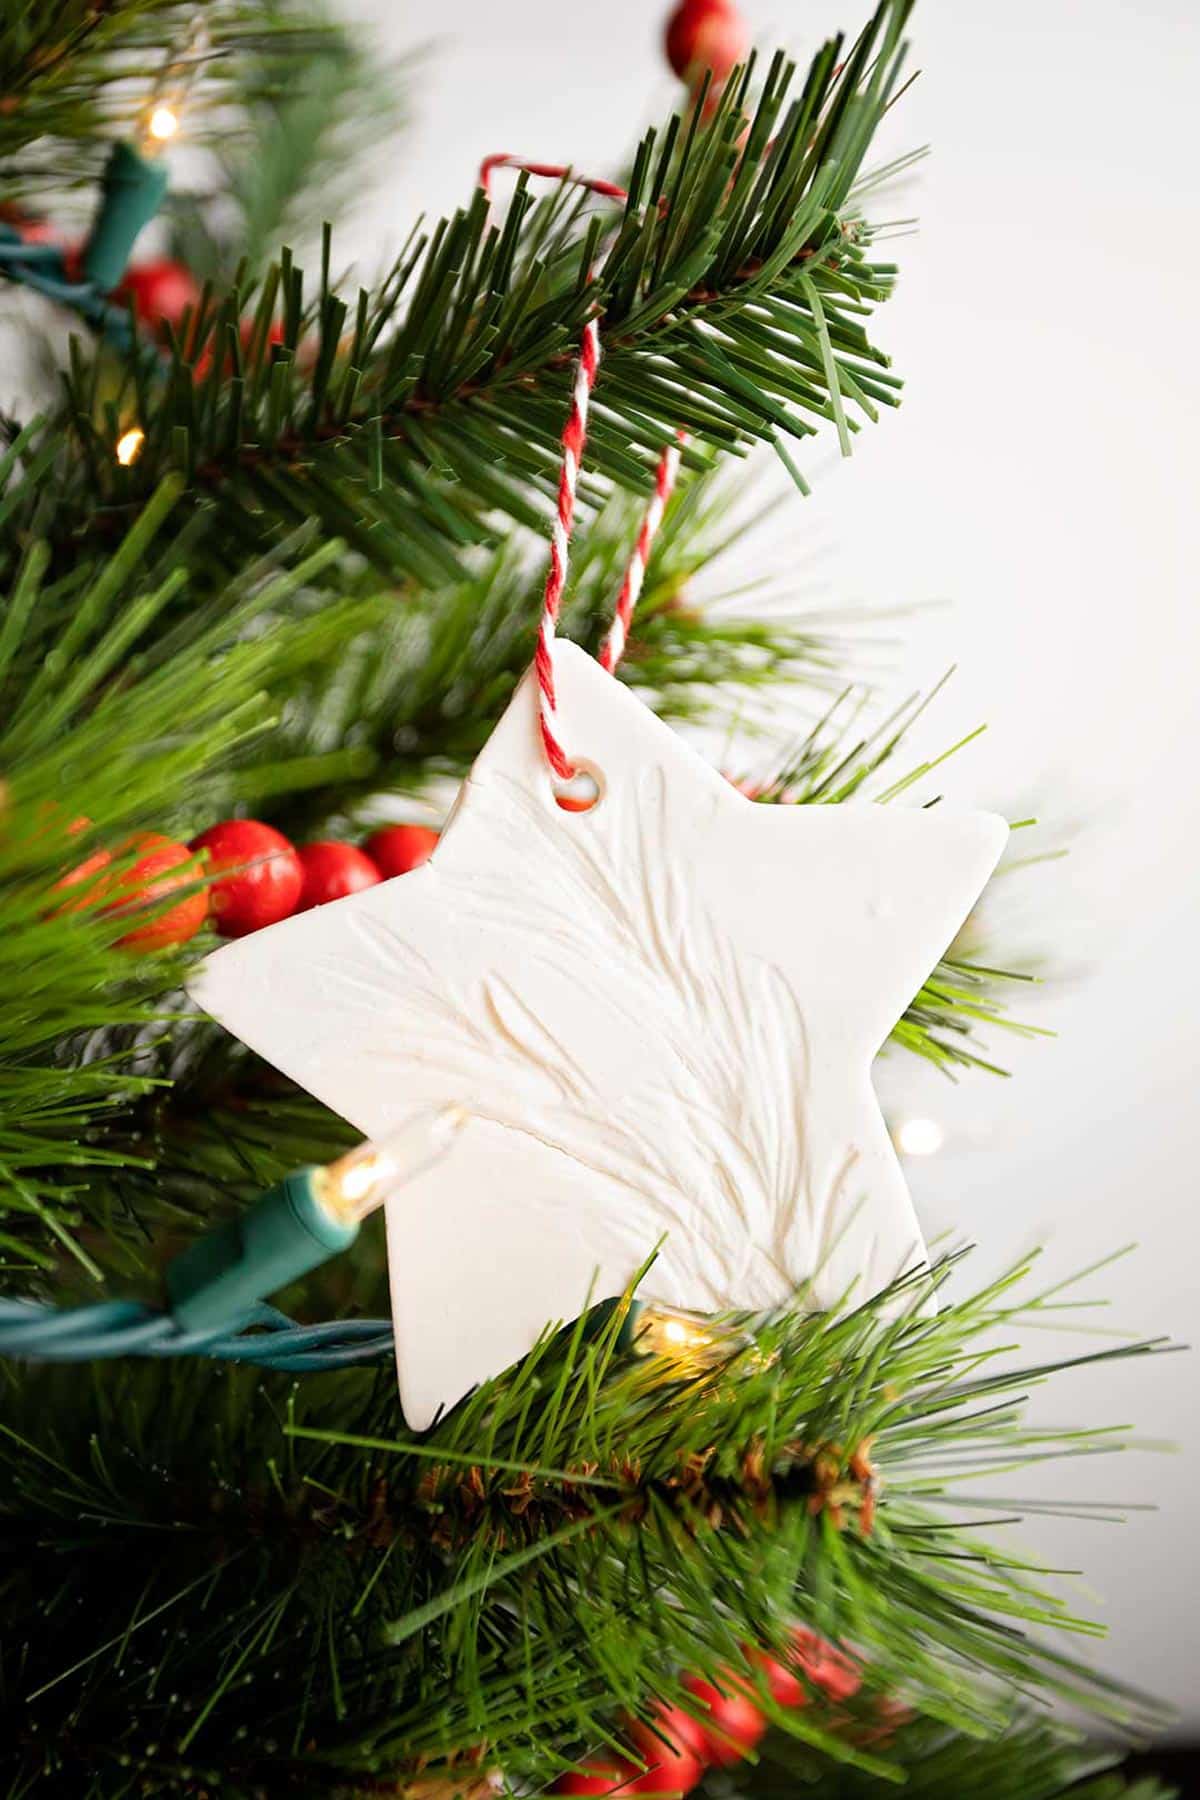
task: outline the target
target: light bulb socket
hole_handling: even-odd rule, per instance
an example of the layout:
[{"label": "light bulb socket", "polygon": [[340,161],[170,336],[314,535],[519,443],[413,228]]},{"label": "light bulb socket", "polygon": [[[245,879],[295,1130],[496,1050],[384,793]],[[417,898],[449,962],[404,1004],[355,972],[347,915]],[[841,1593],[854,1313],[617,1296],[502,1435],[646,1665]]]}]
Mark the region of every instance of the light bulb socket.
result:
[{"label": "light bulb socket", "polygon": [[235,1328],[249,1318],[260,1301],[350,1246],[358,1236],[359,1225],[335,1220],[321,1201],[318,1169],[308,1168],[297,1171],[263,1194],[248,1212],[206,1234],[168,1265],[165,1276],[172,1315],[183,1331],[190,1333],[212,1333]]},{"label": "light bulb socket", "polygon": [[168,174],[162,163],[145,158],[132,144],[122,141],[113,146],[102,176],[100,202],[84,251],[82,265],[85,278],[104,293],[112,292],[124,276],[135,241],[146,224],[158,213],[167,192]]}]

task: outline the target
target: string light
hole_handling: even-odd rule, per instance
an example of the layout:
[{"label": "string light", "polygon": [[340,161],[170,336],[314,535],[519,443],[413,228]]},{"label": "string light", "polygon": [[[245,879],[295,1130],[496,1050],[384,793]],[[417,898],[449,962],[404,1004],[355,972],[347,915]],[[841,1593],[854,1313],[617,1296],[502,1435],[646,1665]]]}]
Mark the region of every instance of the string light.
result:
[{"label": "string light", "polygon": [[945,1131],[939,1122],[930,1118],[914,1117],[902,1121],[894,1130],[893,1139],[900,1154],[910,1157],[923,1157],[935,1155],[942,1149],[945,1141]]},{"label": "string light", "polygon": [[248,1211],[209,1230],[166,1266],[167,1309],[130,1301],[106,1301],[73,1308],[54,1308],[31,1301],[0,1300],[0,1355],[68,1362],[128,1355],[160,1356],[199,1355],[299,1370],[374,1361],[394,1350],[389,1320],[341,1320],[314,1326],[298,1326],[264,1302],[266,1298],[352,1246],[367,1213],[446,1154],[469,1117],[465,1109],[456,1106],[417,1114],[381,1143],[365,1143],[327,1166],[299,1168],[260,1195]]},{"label": "string light", "polygon": [[362,1144],[316,1173],[316,1193],[323,1208],[339,1225],[356,1224],[381,1205],[396,1187],[409,1181],[441,1159],[470,1116],[464,1107],[453,1105],[434,1113],[419,1113],[384,1140]]},{"label": "string light", "polygon": [[367,1199],[395,1168],[391,1158],[382,1154],[365,1154],[346,1169],[337,1185],[337,1191],[341,1202],[346,1205],[355,1205]]},{"label": "string light", "polygon": [[140,454],[145,440],[145,432],[139,427],[131,427],[118,438],[115,447],[116,460],[122,467],[127,467],[134,463]]},{"label": "string light", "polygon": [[167,193],[168,175],[159,153],[179,134],[185,97],[204,65],[209,42],[203,18],[197,12],[181,51],[168,58],[140,116],[133,139],[115,142],[105,166],[97,211],[81,257],[82,280],[100,295],[112,294],[124,275],[139,232],[157,215]]},{"label": "string light", "polygon": [[207,27],[201,13],[194,14],[185,42],[178,53],[170,55],[164,64],[143,117],[139,135],[139,148],[143,156],[153,158],[180,132],[181,114],[188,95],[203,67],[209,48]]},{"label": "string light", "polygon": [[179,116],[170,105],[164,103],[154,107],[147,122],[147,131],[150,138],[160,143],[166,143],[178,133],[180,123]]},{"label": "string light", "polygon": [[383,1141],[364,1143],[327,1166],[298,1169],[260,1196],[248,1212],[209,1231],[169,1264],[165,1272],[171,1312],[181,1331],[207,1333],[235,1330],[254,1316],[261,1301],[346,1249],[356,1241],[362,1220],[389,1197],[447,1153],[469,1115],[458,1106],[415,1114]]},{"label": "string light", "polygon": [[753,1342],[746,1333],[703,1316],[655,1302],[638,1303],[633,1329],[633,1347],[639,1354],[657,1356],[698,1367],[711,1367],[725,1362]]}]

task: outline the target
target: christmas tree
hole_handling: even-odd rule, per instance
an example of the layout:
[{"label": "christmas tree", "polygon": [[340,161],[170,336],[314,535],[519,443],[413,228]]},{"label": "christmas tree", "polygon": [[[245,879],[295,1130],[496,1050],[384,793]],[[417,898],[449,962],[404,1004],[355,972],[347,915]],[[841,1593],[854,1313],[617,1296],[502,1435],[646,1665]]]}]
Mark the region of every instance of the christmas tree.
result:
[{"label": "christmas tree", "polygon": [[[841,1279],[859,1244],[853,1176],[836,1236],[797,1267],[798,1225],[771,1222],[771,1277],[729,1271],[717,1200],[752,1238],[735,1149],[712,1150],[705,1094],[660,1132],[698,1153],[686,1167],[634,1134],[639,1094],[616,1125],[571,1084],[562,1043],[507,987],[487,992],[507,1054],[557,1060],[572,1192],[610,1194],[617,1157],[638,1164],[622,1271],[590,1296],[548,1290],[518,1350],[458,1384],[440,1364],[430,1422],[396,1391],[430,1346],[438,1314],[479,1341],[517,1298],[499,1280],[481,1300],[464,1270],[419,1277],[431,1341],[414,1346],[393,1320],[380,1219],[358,1211],[437,1148],[437,1180],[463,1187],[472,1132],[534,1136],[490,1037],[460,1098],[466,1123],[390,1101],[400,1148],[360,1151],[331,1077],[286,1075],[332,1041],[359,1080],[333,997],[353,974],[352,929],[391,910],[489,906],[489,866],[455,865],[455,845],[503,786],[488,771],[510,740],[522,745],[548,795],[522,854],[617,799],[569,782],[577,703],[638,707],[628,743],[697,723],[757,723],[762,779],[704,779],[707,816],[781,847],[794,826],[903,831],[938,797],[931,766],[905,762],[913,711],[846,700],[843,643],[826,625],[698,603],[688,587],[736,546],[745,564],[730,463],[769,446],[803,491],[796,444],[815,433],[848,449],[896,401],[900,381],[875,340],[896,269],[881,256],[875,202],[895,169],[871,160],[882,116],[902,97],[907,0],[885,0],[857,37],[824,43],[808,65],[753,56],[728,0],[682,0],[666,48],[681,80],[679,113],[613,154],[612,169],[488,165],[461,211],[416,228],[375,286],[339,272],[336,234],[320,227],[356,178],[365,144],[396,121],[399,74],[310,8],[117,0],[106,7],[11,0],[0,32],[0,275],[7,314],[34,353],[0,456],[0,1779],[3,1793],[111,1800],[119,1796],[407,1795],[413,1800],[502,1792],[932,1796],[1157,1794],[1088,1744],[1152,1724],[1153,1702],[1112,1684],[1068,1646],[1089,1633],[1053,1574],[1023,1558],[988,1475],[1117,1447],[1104,1423],[1050,1434],[1024,1412],[1030,1385],[1064,1367],[1011,1351],[1073,1295],[1038,1285],[1034,1257],[974,1292],[959,1251],[914,1254],[885,1274]],[[687,1021],[704,1018],[679,1064],[700,1084],[711,1035],[734,1046],[722,1103],[772,1145],[777,1114],[802,1144],[818,1128],[800,1010],[676,930],[702,859],[674,868],[635,917],[610,908],[612,982],[634,1007],[619,949],[652,941],[647,993],[670,982]],[[985,1079],[991,1053],[977,1035],[1005,1025],[1012,980],[944,930],[938,947],[893,1005],[875,963],[898,955],[900,917],[864,948],[862,967],[830,966],[827,1009],[847,1016],[873,995],[895,1053]],[[269,990],[259,1035],[305,1039],[272,1067],[206,1012],[199,965],[224,938],[235,990]],[[709,1208],[707,1307],[678,1310],[678,1238],[663,1197]],[[939,936],[937,883],[912,870],[917,942]],[[814,721],[799,743],[765,701],[784,691],[807,702]],[[209,152],[202,189],[174,176],[174,138]],[[713,958],[737,1003],[718,1015],[692,959]],[[444,922],[453,960],[470,961],[466,910]],[[895,1160],[878,1144],[866,1160],[899,1206]],[[441,849],[449,795],[489,745]],[[1108,1342],[1074,1363],[1148,1354],[1154,1343]],[[405,1263],[405,1194],[389,1224],[398,1283]],[[312,947],[334,945],[324,986],[303,979]],[[565,945],[593,916],[537,921]],[[169,231],[169,255],[140,248],[145,226]],[[612,890],[604,864],[586,864],[592,900]],[[1089,1722],[1068,1730],[1044,1703],[1064,1702]],[[315,273],[285,246],[315,243]]]}]

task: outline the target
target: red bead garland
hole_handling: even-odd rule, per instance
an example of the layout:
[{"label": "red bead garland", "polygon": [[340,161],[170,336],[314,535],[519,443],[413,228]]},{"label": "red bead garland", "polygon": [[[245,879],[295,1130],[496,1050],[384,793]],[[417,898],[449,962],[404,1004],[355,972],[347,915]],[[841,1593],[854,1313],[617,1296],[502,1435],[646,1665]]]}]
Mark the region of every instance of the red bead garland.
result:
[{"label": "red bead garland", "polygon": [[[56,892],[76,886],[85,886],[84,894],[55,908],[49,916],[54,917],[64,913],[86,910],[93,902],[95,895],[88,885],[91,879],[111,863],[112,857],[108,850],[101,848],[95,851],[83,861],[70,869],[53,883],[52,891]],[[92,820],[81,814],[66,826],[66,835],[72,837],[84,831],[91,825]]]},{"label": "red bead garland", "polygon": [[[105,876],[114,855],[103,847],[63,873],[50,885],[53,893],[76,888],[81,892],[49,909],[48,916],[93,910],[126,910],[202,880],[204,874],[218,877],[145,926],[138,926],[117,941],[124,947],[142,951],[188,940],[209,917],[220,936],[242,937],[303,911],[407,873],[426,862],[439,840],[439,832],[423,825],[405,824],[380,828],[360,847],[327,839],[297,848],[274,827],[254,819],[227,819],[208,827],[186,845],[154,833],[132,841],[147,852],[125,871]],[[81,816],[64,829],[68,837],[85,830],[92,822]]]},{"label": "red bead garland", "polygon": [[806,1627],[796,1626],[791,1635],[792,1661],[812,1685],[821,1689],[828,1699],[836,1703],[854,1697],[862,1687],[862,1675],[856,1663],[842,1651]]},{"label": "red bead garland", "polygon": [[[209,335],[195,362],[194,375],[198,381],[206,379],[213,366],[214,358],[214,346],[223,333],[218,329]],[[238,335],[243,353],[249,355],[257,339],[256,322],[252,316],[241,319],[238,328]],[[284,344],[284,329],[280,321],[272,321],[267,328],[264,343],[264,352],[269,354],[271,347]],[[232,358],[226,351],[221,362],[221,372],[223,376],[232,375],[234,366]],[[187,348],[190,355],[193,348],[190,342]]]},{"label": "red bead garland", "polygon": [[[729,1767],[753,1752],[768,1729],[768,1719],[755,1703],[752,1679],[744,1670],[727,1668],[712,1682],[696,1675],[685,1675],[682,1683],[699,1705],[699,1717],[662,1701],[655,1707],[652,1721],[626,1721],[625,1734],[641,1761],[605,1755],[557,1779],[551,1792],[588,1800],[597,1796],[656,1795],[665,1800],[679,1800],[699,1783],[706,1766]],[[746,1659],[761,1675],[774,1702],[783,1707],[807,1706],[812,1688],[819,1689],[834,1706],[858,1694],[863,1682],[859,1666],[850,1656],[805,1627],[796,1626],[780,1659],[753,1646],[746,1646]],[[880,1741],[911,1716],[904,1707],[881,1705],[880,1726],[868,1741]]]},{"label": "red bead garland", "polygon": [[704,1736],[708,1761],[718,1767],[728,1766],[741,1760],[754,1749],[767,1730],[767,1720],[744,1687],[744,1679],[729,1673],[720,1688],[698,1676],[687,1676],[683,1684],[704,1708]]},{"label": "red bead garland", "polygon": [[[131,265],[112,296],[117,303],[132,301],[137,322],[161,340],[166,340],[172,328],[178,333],[189,311],[194,315],[202,294],[201,284],[185,264],[168,257]],[[208,333],[208,339],[196,358],[194,373],[197,379],[204,380],[213,364],[215,342],[220,333]],[[243,352],[249,353],[257,337],[256,319],[251,316],[240,320],[238,331]],[[284,342],[284,329],[281,321],[275,320],[268,325],[265,336],[265,350]],[[190,332],[182,347],[186,357],[195,354],[194,332]],[[232,373],[232,360],[223,351],[222,374]]]},{"label": "red bead garland", "polygon": [[589,1800],[593,1797],[629,1793],[629,1783],[640,1772],[635,1764],[622,1759],[609,1758],[602,1761],[596,1761],[577,1771],[568,1772],[555,1781],[551,1790],[554,1794],[579,1797],[583,1800]]},{"label": "red bead garland", "polygon": [[748,1647],[746,1653],[749,1661],[760,1670],[773,1700],[779,1705],[785,1707],[800,1707],[807,1704],[808,1692],[804,1684],[790,1667],[764,1652]]},{"label": "red bead garland", "polygon": [[180,902],[117,939],[119,946],[140,952],[154,950],[186,942],[197,933],[207,917],[209,901],[207,890],[196,886],[200,874],[189,846],[160,834],[148,833],[132,841],[127,848],[139,847],[144,853],[131,865],[100,885],[117,896],[105,905],[104,911],[121,912],[151,906],[177,889],[191,889]]},{"label": "red bead garland", "polygon": [[364,843],[363,850],[377,867],[385,880],[409,872],[427,861],[439,841],[439,833],[431,828],[417,824],[397,824],[377,830]]},{"label": "red bead garland", "polygon": [[158,335],[165,336],[168,327],[179,328],[187,311],[197,305],[201,292],[200,284],[186,265],[174,259],[163,258],[130,266],[112,297],[119,302],[131,298],[137,321]]},{"label": "red bead garland", "polygon": [[305,875],[299,853],[281,833],[260,821],[246,819],[233,819],[218,822],[192,840],[192,850],[205,853],[208,872],[236,871],[214,882],[210,891],[214,926],[221,936],[240,937],[288,917],[298,908]]},{"label": "red bead garland", "polygon": [[378,884],[382,877],[377,867],[362,851],[351,845],[328,840],[301,846],[298,853],[304,877],[297,910],[302,911],[325,904]]},{"label": "red bead garland", "polygon": [[699,1721],[679,1707],[661,1704],[656,1709],[653,1724],[635,1720],[628,1726],[627,1735],[647,1767],[631,1785],[630,1791],[658,1794],[672,1800],[689,1792],[699,1781],[709,1757],[706,1733]]}]

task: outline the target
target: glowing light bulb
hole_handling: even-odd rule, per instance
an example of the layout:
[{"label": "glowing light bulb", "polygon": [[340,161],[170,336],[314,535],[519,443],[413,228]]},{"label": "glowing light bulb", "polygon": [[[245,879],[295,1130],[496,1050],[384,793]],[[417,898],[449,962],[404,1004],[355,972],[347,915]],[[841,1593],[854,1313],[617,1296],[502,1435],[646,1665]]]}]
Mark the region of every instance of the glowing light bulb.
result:
[{"label": "glowing light bulb", "polygon": [[366,1155],[346,1169],[340,1180],[340,1191],[343,1199],[350,1202],[358,1202],[367,1196],[375,1185],[391,1179],[397,1173],[395,1165],[389,1157],[381,1153]]},{"label": "glowing light bulb", "polygon": [[415,1115],[382,1142],[366,1142],[319,1171],[318,1190],[322,1205],[340,1224],[356,1223],[383,1204],[392,1193],[444,1157],[470,1116],[462,1106],[452,1106]]},{"label": "glowing light bulb", "polygon": [[148,119],[147,128],[150,137],[160,143],[168,141],[178,133],[180,123],[178,115],[170,105],[164,103],[155,106]]},{"label": "glowing light bulb", "polygon": [[169,55],[161,70],[146,108],[141,117],[139,148],[143,155],[152,159],[180,132],[182,111],[190,91],[203,70],[210,48],[206,24],[198,10],[178,54]]},{"label": "glowing light bulb", "polygon": [[911,1157],[922,1157],[934,1155],[943,1147],[945,1140],[945,1131],[938,1121],[928,1118],[914,1117],[902,1121],[894,1131],[894,1141],[900,1154]]},{"label": "glowing light bulb", "polygon": [[726,1324],[655,1302],[635,1302],[636,1317],[633,1329],[633,1348],[640,1354],[670,1358],[681,1363],[706,1367],[720,1365],[753,1342],[746,1333]]},{"label": "glowing light bulb", "polygon": [[139,427],[132,427],[124,432],[118,439],[115,446],[115,454],[118,464],[127,467],[134,463],[141,452],[145,439],[145,432]]}]

